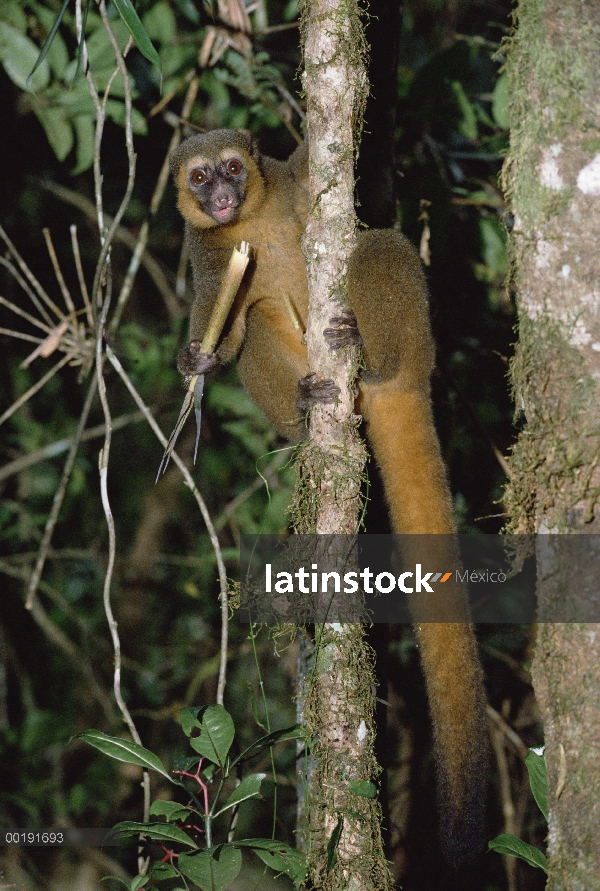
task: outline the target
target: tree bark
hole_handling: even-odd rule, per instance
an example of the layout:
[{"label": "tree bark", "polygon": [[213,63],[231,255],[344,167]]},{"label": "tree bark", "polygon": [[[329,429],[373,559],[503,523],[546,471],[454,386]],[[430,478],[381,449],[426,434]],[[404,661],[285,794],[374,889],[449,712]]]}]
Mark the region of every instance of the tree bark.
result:
[{"label": "tree bark", "polygon": [[574,565],[575,541],[567,533],[598,533],[600,529],[600,290],[597,261],[600,226],[600,7],[595,0],[521,0],[518,9],[518,28],[508,44],[507,68],[510,82],[511,144],[504,175],[515,223],[512,235],[513,278],[518,294],[520,336],[512,372],[518,407],[527,419],[510,461],[514,475],[505,498],[511,517],[508,531],[537,533],[538,590],[541,624],[533,676],[545,728],[548,775],[549,831],[549,891],[597,887],[600,868],[599,804],[600,800],[600,630],[599,625],[563,622],[566,615],[590,618],[589,605],[596,595],[598,574],[591,565]]},{"label": "tree bark", "polygon": [[[367,90],[364,35],[356,0],[307,0],[303,6],[304,64],[303,84],[307,99],[307,124],[309,147],[311,213],[304,240],[309,282],[309,313],[307,339],[310,367],[339,386],[341,393],[336,405],[315,407],[311,413],[309,438],[302,450],[298,471],[298,485],[293,515],[297,532],[318,534],[325,543],[334,534],[353,534],[358,531],[365,449],[357,433],[353,386],[358,360],[355,347],[334,353],[322,338],[324,329],[346,306],[347,264],[355,241],[354,184],[355,141],[359,136]],[[315,663],[307,684],[304,719],[312,741],[313,766],[307,785],[310,876],[313,888],[368,891],[393,887],[383,852],[379,805],[362,784],[374,781],[379,771],[374,756],[374,676],[372,658],[361,624],[330,623],[316,629]]]}]

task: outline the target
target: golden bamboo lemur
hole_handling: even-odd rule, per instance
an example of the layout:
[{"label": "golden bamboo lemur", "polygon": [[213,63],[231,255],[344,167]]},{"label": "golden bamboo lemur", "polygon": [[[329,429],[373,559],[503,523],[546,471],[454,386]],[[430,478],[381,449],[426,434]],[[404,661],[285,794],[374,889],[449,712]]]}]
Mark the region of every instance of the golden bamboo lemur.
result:
[{"label": "golden bamboo lemur", "polygon": [[[306,430],[298,406],[314,400],[332,401],[338,390],[332,382],[311,378],[302,333],[292,322],[289,306],[305,328],[308,308],[307,275],[300,243],[307,219],[307,148],[301,145],[285,163],[261,155],[251,137],[243,132],[219,130],[185,140],[172,156],[172,170],[178,192],[178,206],[186,222],[196,296],[191,315],[191,341],[179,354],[178,367],[183,375],[199,374],[237,356],[240,376],[251,397],[279,431],[290,440],[300,439]],[[435,350],[430,327],[427,289],[418,254],[405,237],[395,231],[370,231],[360,235],[349,265],[348,294],[351,312],[333,321],[326,334],[333,348],[361,336],[365,367],[358,384],[357,409],[363,416],[373,455],[381,471],[395,533],[444,534],[451,542],[455,527],[450,494],[433,420],[429,389]],[[447,854],[455,863],[467,859],[482,839],[486,749],[483,682],[472,629],[467,621],[416,626],[434,726],[442,815],[442,836]],[[224,338],[215,354],[200,353],[200,345],[232,248],[244,239],[252,245],[255,260],[235,300]]]}]

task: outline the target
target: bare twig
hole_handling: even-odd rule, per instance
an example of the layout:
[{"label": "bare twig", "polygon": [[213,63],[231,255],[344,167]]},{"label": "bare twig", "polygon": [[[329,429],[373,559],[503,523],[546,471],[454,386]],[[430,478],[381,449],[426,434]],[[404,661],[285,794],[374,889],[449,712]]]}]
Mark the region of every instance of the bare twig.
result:
[{"label": "bare twig", "polygon": [[[164,194],[170,173],[169,158],[181,141],[181,127],[177,127],[173,134],[152,197],[148,214],[142,224],[125,279],[122,286],[109,330],[112,334],[116,330],[130,293],[142,258],[146,249],[151,223],[157,212]],[[199,86],[199,79],[196,75],[192,80],[187,91],[182,111],[182,119],[187,120],[192,110],[197,94]]]},{"label": "bare twig", "polygon": [[[189,471],[177,453],[173,452],[171,457],[180,470],[186,484],[193,494],[205,522],[217,562],[220,586],[221,612],[222,625],[221,630],[221,651],[217,692],[217,702],[222,705],[226,680],[226,668],[228,637],[228,620],[229,616],[228,595],[228,588],[225,565],[219,541],[211,518],[206,505]],[[167,445],[167,440],[153,416],[127,375],[120,362],[108,345],[105,351],[109,360],[118,373],[164,449]]]},{"label": "bare twig", "polygon": [[70,228],[73,254],[79,282],[80,290],[85,307],[89,327],[93,331],[94,324],[93,313],[81,262],[77,232],[77,227],[72,224]]},{"label": "bare twig", "polygon": [[[24,275],[31,285],[33,290],[24,287],[40,313],[52,327],[53,324],[43,307],[37,299],[35,293],[46,306],[54,312],[59,320],[61,319],[63,314],[37,280],[33,275],[25,262],[2,227],[0,225],[0,235],[6,244],[11,255],[13,256]],[[19,277],[13,273],[17,279]]]},{"label": "bare twig", "polygon": [[68,353],[51,369],[10,406],[0,417],[0,425],[3,423],[34,395],[66,364],[72,359],[72,354]]},{"label": "bare twig", "polygon": [[[101,140],[105,120],[106,104],[113,78],[110,79],[102,103],[102,112],[97,119],[95,146],[94,169],[101,247],[92,290],[92,305],[102,303],[96,330],[96,381],[105,418],[106,428],[103,447],[99,456],[99,467],[101,498],[107,524],[109,539],[108,561],[104,580],[103,603],[113,645],[114,655],[113,690],[118,707],[135,742],[141,745],[141,739],[122,694],[121,685],[121,648],[117,625],[112,610],[110,591],[116,556],[116,532],[108,492],[108,470],[112,432],[112,421],[103,372],[104,360],[104,338],[111,298],[110,249],[117,229],[130,201],[135,181],[136,159],[133,143],[131,86],[124,58],[132,43],[131,37],[122,55],[109,21],[105,0],[100,0],[99,5],[100,14],[117,60],[116,72],[120,72],[123,77],[125,113],[125,138],[128,161],[128,176],[125,192],[111,225],[104,232],[103,221],[100,163]],[[143,819],[145,823],[149,820],[150,796],[150,783],[148,770],[144,770],[142,783],[144,796]],[[148,861],[138,854],[138,869],[141,874],[146,873]],[[105,286],[103,299],[101,293],[103,282]]]},{"label": "bare twig", "polygon": [[39,582],[42,574],[54,530],[65,495],[74,464],[79,445],[96,392],[97,383],[94,378],[90,384],[77,429],[70,448],[64,467],[60,483],[55,493],[51,510],[47,520],[35,567],[29,583],[25,605],[27,609],[32,609]]},{"label": "bare twig", "polygon": [[45,226],[43,233],[46,243],[48,251],[58,283],[66,305],[68,312],[72,314],[76,313],[75,307],[60,268],[52,240],[50,230]]},{"label": "bare twig", "polygon": [[[177,298],[160,263],[149,253],[145,243],[140,262],[145,269],[163,298],[171,316],[176,317],[181,316],[181,309]],[[64,186],[48,180],[38,179],[36,183],[62,201],[79,209],[97,228],[97,214],[94,204],[86,197]],[[115,232],[115,239],[126,245],[132,252],[137,252],[141,233],[137,236],[124,226],[120,225]],[[110,215],[104,214],[105,225],[111,225],[113,220]],[[81,289],[87,307],[90,301],[86,290]],[[81,284],[85,285],[79,262],[78,271]],[[78,256],[73,248],[77,264]]]},{"label": "bare twig", "polygon": [[[51,443],[33,452],[28,453],[1,467],[0,468],[0,482],[7,478],[20,472],[42,461],[51,459],[68,450],[73,443],[73,438],[65,438]],[[112,423],[113,431],[124,428],[130,424],[143,420],[143,414],[139,412],[132,412],[114,419]],[[106,428],[103,423],[84,431],[80,438],[80,443],[88,441],[105,435]]]}]

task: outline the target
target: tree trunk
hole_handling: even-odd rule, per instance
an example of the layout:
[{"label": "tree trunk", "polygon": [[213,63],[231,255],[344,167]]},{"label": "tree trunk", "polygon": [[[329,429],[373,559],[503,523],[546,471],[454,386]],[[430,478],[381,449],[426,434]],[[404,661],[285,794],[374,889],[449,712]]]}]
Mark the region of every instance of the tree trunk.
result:
[{"label": "tree trunk", "polygon": [[[355,348],[332,352],[323,338],[323,331],[345,306],[347,265],[355,240],[354,187],[354,144],[359,135],[368,84],[364,64],[364,34],[355,0],[307,0],[303,8],[304,66],[303,84],[307,99],[307,124],[309,144],[311,212],[304,240],[310,293],[307,338],[310,367],[339,386],[342,393],[336,405],[317,407],[311,412],[310,435],[300,457],[294,515],[296,531],[319,534],[324,542],[333,534],[358,532],[365,450],[355,428],[353,383],[358,359]],[[371,655],[360,624],[330,623],[317,628],[314,671],[310,672],[303,717],[312,740],[313,765],[307,782],[310,877],[314,888],[369,890],[391,888],[391,878],[382,850],[379,804],[368,792],[379,771],[374,756],[374,675]]]},{"label": "tree trunk", "polygon": [[520,336],[512,372],[518,406],[527,421],[512,455],[513,479],[507,492],[511,532],[546,533],[537,539],[538,585],[541,624],[533,677],[545,727],[549,810],[549,890],[597,887],[600,868],[599,804],[600,800],[600,627],[563,621],[570,615],[590,620],[589,604],[597,597],[598,574],[592,565],[575,565],[575,540],[563,533],[599,533],[600,453],[600,285],[598,281],[598,235],[600,228],[600,5],[594,0],[521,0],[518,9],[518,28],[508,45],[511,121],[511,147],[504,174],[515,222],[512,237],[513,278],[518,292]]}]

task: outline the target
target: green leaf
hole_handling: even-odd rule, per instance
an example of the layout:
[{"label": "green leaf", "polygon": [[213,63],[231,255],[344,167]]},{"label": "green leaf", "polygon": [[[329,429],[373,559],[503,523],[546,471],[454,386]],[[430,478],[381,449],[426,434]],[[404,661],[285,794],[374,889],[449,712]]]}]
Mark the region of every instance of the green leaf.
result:
[{"label": "green leaf", "polygon": [[94,747],[113,758],[126,763],[135,764],[147,769],[151,769],[159,773],[171,782],[176,783],[167,771],[158,757],[150,751],[132,741],[107,735],[94,729],[77,734],[74,738],[83,739]]},{"label": "green leaf", "polygon": [[343,826],[343,818],[339,815],[336,826],[334,828],[327,844],[327,870],[329,871],[334,867],[338,857],[337,850],[338,845]]},{"label": "green leaf", "polygon": [[128,29],[141,53],[153,64],[156,64],[160,69],[160,59],[158,54],[151,42],[136,12],[131,0],[113,0],[114,4]]},{"label": "green leaf", "polygon": [[[51,69],[57,79],[63,79],[69,60],[69,53],[65,42],[58,30],[63,14],[62,10],[57,17],[54,9],[45,8],[39,3],[34,6],[35,12],[42,26],[49,36],[45,42],[39,57],[43,55],[47,59]],[[71,0],[67,0],[66,7]]]},{"label": "green leaf", "polygon": [[72,119],[76,135],[76,166],[72,171],[72,175],[76,175],[85,171],[93,165],[95,137],[95,125],[92,117],[85,115],[78,115]]},{"label": "green leaf", "polygon": [[155,862],[150,869],[150,876],[157,880],[164,880],[174,878],[180,875],[178,871],[171,863]]},{"label": "green leaf", "polygon": [[375,799],[377,794],[376,786],[372,783],[368,781],[358,781],[350,784],[349,787],[349,791],[368,799]]},{"label": "green leaf", "polygon": [[474,142],[478,137],[477,118],[472,104],[468,98],[460,82],[455,80],[450,84],[456,101],[462,116],[458,126],[459,132],[469,140]]},{"label": "green leaf", "polygon": [[178,827],[162,822],[156,822],[146,823],[134,821],[124,821],[114,826],[114,831],[127,836],[136,835],[142,833],[152,839],[162,842],[177,844],[182,844],[193,849],[197,850],[198,846],[186,832]]},{"label": "green leaf", "polygon": [[544,757],[533,749],[529,749],[528,753],[525,758],[525,763],[529,776],[530,786],[535,800],[546,821],[548,821],[547,786],[547,780],[546,765]]},{"label": "green leaf", "polygon": [[204,891],[224,891],[237,877],[241,869],[242,861],[242,856],[240,851],[230,845],[223,845],[209,851],[201,851],[195,854],[181,854],[178,859],[178,867],[181,873],[192,881]]},{"label": "green leaf", "polygon": [[36,102],[33,107],[36,115],[43,127],[50,145],[59,161],[64,161],[74,145],[74,136],[73,129],[67,113],[64,109],[58,106],[42,106]]},{"label": "green leaf", "polygon": [[138,891],[142,888],[146,886],[150,880],[150,876],[146,874],[141,874],[133,878],[130,887],[130,891]]},{"label": "green leaf", "polygon": [[216,817],[228,809],[237,805],[242,801],[254,798],[262,798],[260,791],[261,785],[266,776],[264,773],[257,773],[246,776],[233,791],[229,797],[226,803],[214,816]]},{"label": "green leaf", "polygon": [[224,768],[227,756],[235,735],[234,721],[222,705],[214,705],[207,708],[203,714],[200,730],[200,737],[190,738],[190,744],[197,753],[223,768]]},{"label": "green leaf", "polygon": [[190,737],[193,730],[200,730],[202,725],[200,719],[206,708],[184,708],[179,712],[179,717],[182,729],[186,736]]},{"label": "green leaf", "polygon": [[255,757],[278,741],[304,739],[305,732],[300,725],[292,725],[292,726],[278,730],[272,732],[259,738],[249,746],[236,758],[232,760],[232,766]]},{"label": "green leaf", "polygon": [[520,858],[534,867],[541,868],[547,873],[547,859],[543,852],[514,836],[507,834],[501,834],[488,843],[488,849],[495,851],[501,854],[506,854]]},{"label": "green leaf", "polygon": [[185,17],[194,24],[199,24],[200,20],[200,16],[192,0],[175,0],[175,4]]},{"label": "green leaf", "polygon": [[[106,104],[106,109],[107,115],[110,119],[124,127],[126,115],[124,103],[118,100],[109,99]],[[134,106],[131,117],[133,133],[144,136],[147,132],[147,125],[144,116]]]},{"label": "green leaf", "polygon": [[20,33],[25,34],[27,29],[27,16],[19,4],[16,0],[4,0],[0,7],[0,18],[17,29]]},{"label": "green leaf", "polygon": [[150,40],[155,40],[161,44],[166,44],[173,40],[176,36],[177,29],[175,16],[169,4],[166,0],[160,0],[142,17],[142,22],[146,32]]},{"label": "green leaf", "polygon": [[48,85],[50,78],[50,71],[48,63],[45,59],[37,68],[29,86],[28,79],[38,59],[40,52],[38,47],[27,37],[14,27],[6,22],[0,20],[0,59],[9,78],[21,89],[25,91],[39,91]]},{"label": "green leaf", "polygon": [[[41,66],[49,52],[67,8],[69,4],[70,0],[64,0],[63,4],[46,40],[43,45],[39,54],[27,79],[27,86],[31,89],[32,79],[35,71]],[[59,76],[62,76],[68,60],[67,56],[63,70]],[[65,51],[66,54],[66,46]]]},{"label": "green leaf", "polygon": [[190,810],[176,802],[160,800],[157,800],[152,803],[149,812],[151,816],[164,816],[168,822],[184,822],[190,814]]},{"label": "green leaf", "polygon": [[248,848],[253,851],[265,864],[278,873],[286,874],[293,882],[297,889],[304,882],[307,871],[307,859],[304,853],[278,841],[262,839],[248,839],[234,842],[236,846]]},{"label": "green leaf", "polygon": [[508,78],[507,73],[503,72],[498,79],[494,88],[492,102],[492,115],[497,125],[502,129],[509,129],[509,109]]}]

